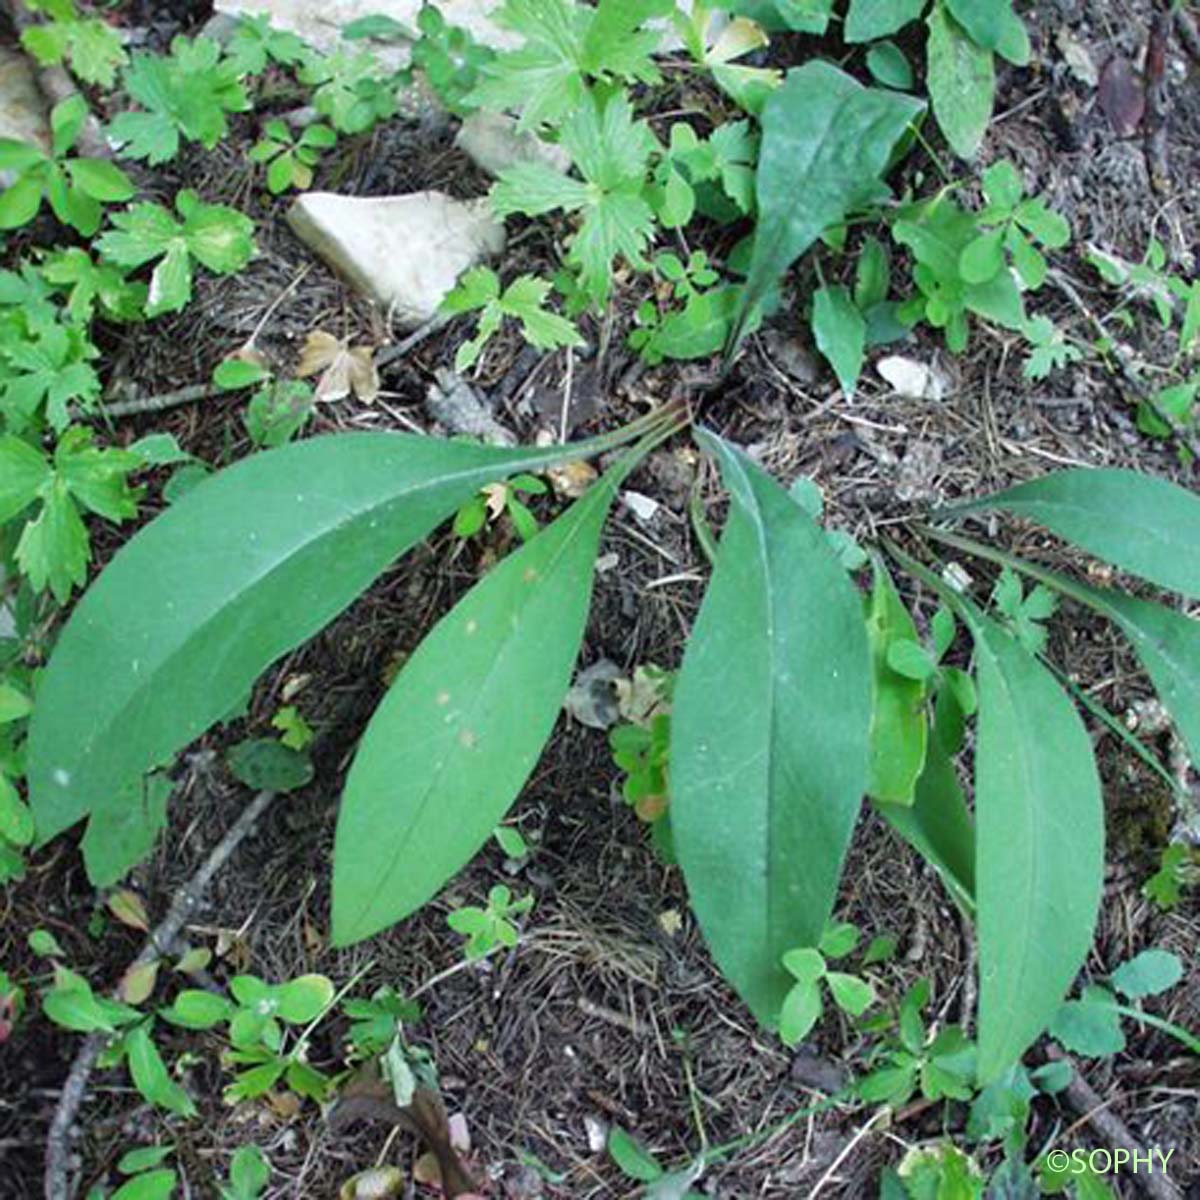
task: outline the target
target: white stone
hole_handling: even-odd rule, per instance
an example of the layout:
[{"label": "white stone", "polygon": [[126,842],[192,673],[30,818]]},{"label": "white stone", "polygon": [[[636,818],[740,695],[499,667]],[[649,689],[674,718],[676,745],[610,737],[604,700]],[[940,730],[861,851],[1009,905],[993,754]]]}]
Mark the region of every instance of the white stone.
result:
[{"label": "white stone", "polygon": [[[33,70],[26,56],[19,52],[0,45],[0,137],[11,138],[38,143],[48,150],[51,143],[47,106],[37,86]],[[0,176],[0,182],[7,186],[7,172]]]},{"label": "white stone", "polygon": [[532,134],[518,132],[516,118],[493,112],[477,111],[466,117],[455,139],[455,144],[483,170],[494,177],[509,167],[522,163],[540,162],[566,173],[571,165],[570,155],[560,146],[549,143]]},{"label": "white stone", "polygon": [[[368,16],[381,15],[391,18],[416,32],[416,19],[426,0],[215,0],[214,9],[217,13],[233,16],[267,14],[274,28],[295,33],[315,48],[327,53],[337,48],[341,28],[352,21]],[[494,49],[509,49],[521,44],[521,38],[497,26],[490,18],[503,0],[439,0],[438,6],[448,23],[468,30],[475,40]],[[399,54],[397,66],[407,60],[407,53],[378,43],[360,42],[360,46],[380,55],[381,60],[392,63]]]},{"label": "white stone", "polygon": [[896,355],[883,358],[876,365],[877,372],[900,396],[910,399],[941,400],[949,390],[949,382],[943,372],[935,366],[928,365]]},{"label": "white stone", "polygon": [[440,192],[430,191],[395,197],[350,197],[329,193],[307,193],[298,197],[286,215],[290,227],[305,244],[360,291],[382,304],[401,327],[414,328],[435,317],[439,306],[462,272],[504,249],[504,226],[492,215],[487,199],[462,203]]}]

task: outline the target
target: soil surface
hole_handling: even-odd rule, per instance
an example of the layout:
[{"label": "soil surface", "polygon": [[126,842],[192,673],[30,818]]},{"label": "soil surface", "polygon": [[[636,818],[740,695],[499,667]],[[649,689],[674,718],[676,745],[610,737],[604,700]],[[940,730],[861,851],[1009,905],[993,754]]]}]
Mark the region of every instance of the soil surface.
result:
[{"label": "soil surface", "polygon": [[[867,1039],[836,1017],[796,1054],[762,1032],[712,967],[677,871],[661,864],[619,790],[605,735],[565,717],[512,815],[535,851],[515,873],[493,843],[420,915],[350,951],[328,947],[329,862],[340,787],[356,742],[398,662],[514,538],[505,522],[466,546],[442,532],[393,567],[349,612],[263,677],[246,718],[215,731],[181,758],[169,834],[132,880],[156,921],[252,797],[224,769],[222,749],[248,735],[262,736],[286,693],[318,732],[315,782],[275,802],[221,873],[185,932],[190,944],[218,951],[210,972],[220,981],[246,969],[271,980],[319,971],[365,995],[383,983],[420,998],[425,1016],[411,1036],[434,1055],[449,1109],[463,1113],[490,1196],[618,1200],[636,1192],[601,1149],[609,1125],[627,1127],[665,1163],[682,1164],[702,1148],[764,1130],[823,1099],[860,1065]],[[752,340],[721,388],[705,395],[701,420],[750,450],[784,482],[807,473],[824,488],[831,524],[866,537],[925,507],[1072,464],[1133,466],[1196,487],[1174,446],[1138,432],[1128,388],[1095,356],[1033,384],[1020,373],[1024,352],[1012,335],[976,327],[968,355],[953,359],[926,330],[897,349],[946,373],[950,388],[941,400],[902,400],[868,367],[858,394],[848,400],[815,356],[799,318],[780,316]],[[1199,244],[1200,85],[1178,46],[1172,52],[1168,192],[1151,189],[1140,138],[1118,140],[1063,54],[1081,46],[1097,67],[1118,50],[1137,62],[1146,45],[1149,5],[1043,0],[1029,16],[1035,66],[1001,71],[996,119],[980,164],[1008,156],[1072,220],[1074,243],[1053,265],[1094,311],[1112,304],[1082,254],[1089,243],[1137,261],[1154,235],[1179,273],[1194,275]],[[285,370],[314,327],[374,345],[389,338],[385,323],[299,246],[244,158],[265,115],[253,115],[213,153],[194,151],[140,181],[157,200],[187,185],[256,217],[261,256],[238,278],[197,280],[197,301],[179,316],[103,333],[109,371],[135,395],[154,395],[209,378],[213,366],[259,328],[258,345]],[[218,1039],[163,1029],[168,1062],[189,1051],[185,1076],[203,1117],[184,1122],[147,1107],[122,1072],[97,1072],[81,1113],[76,1151],[81,1189],[113,1181],[115,1159],[137,1141],[174,1140],[191,1196],[214,1196],[236,1146],[256,1141],[274,1167],[268,1197],[325,1197],[377,1159],[411,1168],[419,1147],[379,1124],[332,1132],[314,1103],[223,1105]],[[722,514],[719,483],[685,438],[656,452],[628,484],[660,505],[649,522],[620,506],[609,524],[582,663],[677,665],[708,573],[686,509],[696,480],[717,524]],[[1146,946],[1172,948],[1188,963],[1188,978],[1150,1008],[1185,1027],[1200,1027],[1197,894],[1165,914],[1140,894],[1175,819],[1161,784],[1103,726],[1093,726],[1110,815],[1105,905],[1087,973],[1098,977]],[[540,356],[513,338],[488,351],[473,385],[495,403],[497,418],[525,441],[565,423],[578,435],[611,428],[686,389],[695,369],[643,369],[622,345],[645,284],[624,278],[614,327],[585,326],[597,354]],[[971,1021],[973,938],[933,875],[876,820],[864,814],[845,877],[838,915],[899,939],[899,955],[876,971],[877,988],[894,999],[922,975],[932,978],[938,1021]],[[876,1195],[880,1170],[913,1146],[961,1131],[964,1112],[915,1105],[885,1124],[849,1105],[812,1116],[711,1168],[697,1188],[722,1199]],[[3,896],[0,961],[14,976],[45,977],[23,938],[36,925],[51,930],[99,993],[114,986],[143,936],[103,917],[70,835],[33,856],[28,878]],[[1126,1052],[1083,1069],[1093,1088],[1144,1144],[1174,1149],[1180,1188],[1200,1196],[1200,1069],[1164,1034],[1130,1025]],[[41,1146],[77,1043],[33,1012],[0,1055],[0,1196],[41,1195]],[[365,196],[431,188],[480,196],[489,183],[453,148],[450,126],[395,123],[330,154],[315,186]],[[430,428],[425,391],[468,332],[454,324],[385,369],[379,402],[322,405],[310,431]],[[1118,720],[1151,690],[1130,652],[1110,629],[1071,609],[1052,624],[1054,659]],[[240,396],[212,398],[116,423],[122,442],[162,429],[214,466],[248,453]],[[466,966],[445,916],[460,901],[479,902],[498,881],[537,898],[517,950]],[[120,10],[155,45],[203,20],[195,5],[135,2]],[[517,231],[507,267],[552,271],[563,230],[545,219]],[[1039,1099],[1030,1147],[1071,1125],[1078,1145],[1104,1145],[1073,1110]],[[1068,571],[1088,567],[1028,527],[999,527],[1001,542]],[[1071,294],[1051,283],[1031,305],[1077,336],[1094,336]],[[1148,311],[1121,335],[1147,361],[1161,361],[1161,334]],[[312,1062],[336,1071],[346,1026],[334,1020],[317,1032]],[[921,150],[897,182],[936,178],[937,165]],[[94,531],[103,562],[130,532],[103,526]],[[785,66],[812,46],[783,38],[772,51]],[[682,87],[663,96],[664,112],[696,103]],[[909,597],[923,622],[935,606],[923,593]],[[158,479],[147,496],[146,517],[162,506]],[[793,280],[798,297],[812,284],[803,266]],[[560,502],[537,501],[542,518]]]}]

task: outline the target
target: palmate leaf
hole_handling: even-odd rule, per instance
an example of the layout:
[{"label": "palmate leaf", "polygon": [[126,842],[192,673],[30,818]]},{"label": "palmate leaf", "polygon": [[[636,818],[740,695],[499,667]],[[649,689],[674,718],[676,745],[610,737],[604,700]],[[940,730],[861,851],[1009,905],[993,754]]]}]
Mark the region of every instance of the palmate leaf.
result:
[{"label": "palmate leaf", "polygon": [[[592,452],[598,445],[540,450],[494,448],[399,434],[354,434],[318,438],[253,456],[206,480],[143,529],[122,548],[76,608],[44,673],[30,733],[28,772],[31,801],[43,843],[86,816],[93,816],[84,853],[91,872],[117,876],[135,861],[104,835],[143,777],[241,702],[263,669],[335,617],[388,566],[491,481]],[[88,703],[79,703],[80,679],[89,680]]]},{"label": "palmate leaf", "polygon": [[978,668],[979,710],[975,763],[976,889],[980,984],[978,1079],[989,1084],[1013,1066],[1054,1016],[1090,948],[1102,889],[1104,842],[1103,800],[1090,740],[1077,712],[1046,667],[1021,647],[1012,635],[964,601],[958,607],[974,638]]},{"label": "palmate leaf", "polygon": [[843,219],[849,211],[887,192],[880,178],[887,166],[895,143],[924,107],[919,101],[892,91],[866,88],[828,62],[812,61],[788,72],[785,84],[768,99],[762,114],[763,135],[757,174],[758,224],[740,314],[729,343],[732,348],[740,342],[751,314],[780,276],[827,228]]},{"label": "palmate leaf", "polygon": [[698,435],[719,459],[733,501],[711,580],[676,683],[672,731],[672,826],[676,850],[706,939],[719,965],[760,1021],[773,1027],[792,981],[781,965],[781,956],[792,947],[817,944],[832,908],[840,871],[867,781],[871,708],[870,664],[860,599],[819,526],[760,467],[709,433]]},{"label": "palmate leaf", "polygon": [[586,624],[601,530],[623,471],[619,468],[602,479],[580,501],[482,578],[420,644],[376,711],[361,742],[341,801],[334,852],[333,939],[338,946],[359,941],[398,921],[424,904],[486,842],[532,772],[563,705]]}]

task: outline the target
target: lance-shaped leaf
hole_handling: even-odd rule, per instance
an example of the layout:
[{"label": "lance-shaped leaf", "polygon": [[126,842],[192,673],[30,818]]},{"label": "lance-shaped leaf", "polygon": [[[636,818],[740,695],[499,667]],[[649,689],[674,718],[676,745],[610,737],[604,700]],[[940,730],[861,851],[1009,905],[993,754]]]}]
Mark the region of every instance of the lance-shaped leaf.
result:
[{"label": "lance-shaped leaf", "polygon": [[975,835],[973,823],[954,765],[936,734],[929,742],[928,751],[911,805],[875,801],[877,811],[938,873],[950,893],[969,915],[975,912]]},{"label": "lance-shaped leaf", "polygon": [[745,331],[749,316],[781,275],[827,228],[841,221],[851,210],[888,193],[881,180],[897,140],[924,107],[918,100],[890,90],[868,88],[827,62],[814,60],[789,71],[784,86],[772,95],[762,110],[763,137],[757,172],[758,224],[741,309],[729,344],[735,348]]},{"label": "lance-shaped leaf", "polygon": [[1200,599],[1200,497],[1163,479],[1129,470],[1080,468],[1056,472],[990,496],[945,510],[948,515],[999,509],[1036,521],[1091,553],[1160,586]]},{"label": "lance-shaped leaf", "polygon": [[1048,671],[1003,628],[965,603],[960,608],[975,641],[978,666],[979,710],[975,768],[977,918],[980,968],[978,1079],[982,1085],[992,1082],[1016,1062],[1051,1020],[1071,985],[1091,944],[1102,887],[1104,831],[1101,789],[1089,737],[1072,704]]},{"label": "lance-shaped leaf", "polygon": [[421,643],[375,713],[361,743],[342,797],[335,841],[333,895],[333,940],[340,946],[359,941],[405,917],[426,902],[485,843],[531,774],[563,705],[586,623],[600,533],[618,482],[616,471],[603,478],[575,505],[479,581]]},{"label": "lance-shaped leaf", "polygon": [[39,837],[44,842],[90,813],[94,815],[85,848],[89,869],[112,881],[137,860],[106,835],[130,797],[141,795],[141,777],[234,709],[269,663],[308,638],[346,607],[386,568],[489,482],[567,458],[566,451],[495,448],[399,434],[354,434],[316,438],[247,458],[201,484],[130,539],[84,596],[64,630],[41,682],[30,734],[28,776]]},{"label": "lance-shaped leaf", "polygon": [[904,805],[913,804],[915,786],[924,766],[928,733],[924,703],[927,689],[924,681],[898,673],[888,662],[889,648],[899,643],[916,645],[920,641],[917,629],[882,561],[876,560],[874,567],[874,586],[867,607],[867,628],[873,667],[873,708],[870,731],[871,743],[871,763],[867,791],[873,799]]},{"label": "lance-shaped leaf", "polygon": [[786,950],[818,942],[833,905],[840,872],[867,780],[871,710],[870,663],[860,598],[819,526],[759,466],[709,433],[700,438],[718,457],[733,501],[708,590],[686,652],[675,693],[671,752],[673,833],[676,849],[701,926],[717,962],[762,1023],[774,1025],[792,981],[780,964]]}]

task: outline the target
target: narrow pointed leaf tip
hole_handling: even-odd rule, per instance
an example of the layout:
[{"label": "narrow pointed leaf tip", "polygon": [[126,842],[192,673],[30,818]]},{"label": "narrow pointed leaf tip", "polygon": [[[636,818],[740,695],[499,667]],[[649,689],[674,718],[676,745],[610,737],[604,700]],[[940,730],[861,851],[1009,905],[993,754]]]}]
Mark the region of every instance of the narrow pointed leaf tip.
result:
[{"label": "narrow pointed leaf tip", "polygon": [[685,655],[675,694],[671,755],[673,832],[677,853],[706,939],[721,968],[761,1022],[773,1028],[792,981],[781,964],[785,951],[818,942],[833,905],[840,872],[867,782],[871,709],[870,660],[860,597],[817,524],[759,466],[712,434],[699,432],[699,439],[719,461],[733,501],[710,584]]},{"label": "narrow pointed leaf tip", "polygon": [[1164,588],[1200,599],[1200,496],[1160,478],[1125,469],[1078,469],[1056,472],[1007,490],[944,510],[947,516],[998,509],[1031,519],[1095,555]]},{"label": "narrow pointed leaf tip", "polygon": [[[84,850],[91,878],[112,882],[151,848],[147,841],[121,833],[142,793],[142,777],[234,709],[269,663],[308,638],[351,603],[383,570],[489,482],[587,453],[589,448],[503,449],[402,434],[379,433],[318,437],[252,456],[211,477],[141,530],[124,546],[84,596],[66,625],[42,679],[30,734],[28,771],[31,801],[42,843],[92,813]],[[88,680],[87,702],[80,702],[79,680]]]},{"label": "narrow pointed leaf tip", "polygon": [[417,648],[372,718],[355,758],[341,803],[334,850],[333,939],[338,946],[360,941],[400,920],[428,901],[485,843],[528,779],[556,722],[568,689],[586,624],[601,530],[622,472],[620,466],[603,478],[576,504],[478,582]]}]

